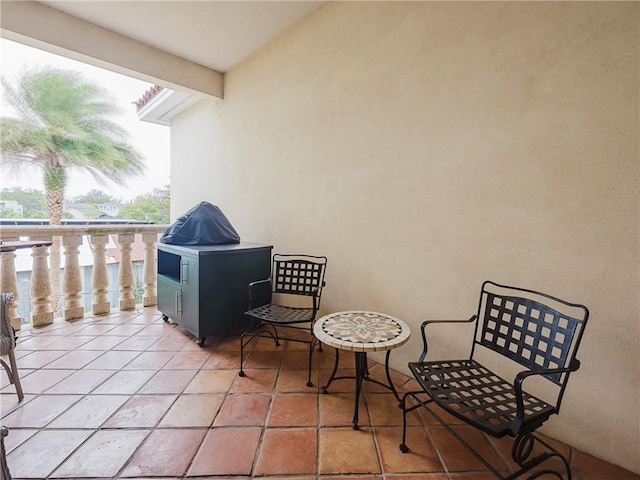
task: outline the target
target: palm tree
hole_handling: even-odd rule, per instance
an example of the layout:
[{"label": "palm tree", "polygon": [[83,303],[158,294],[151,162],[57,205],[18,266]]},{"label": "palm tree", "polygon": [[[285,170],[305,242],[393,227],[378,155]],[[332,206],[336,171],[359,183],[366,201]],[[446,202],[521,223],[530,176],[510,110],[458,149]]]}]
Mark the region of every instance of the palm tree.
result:
[{"label": "palm tree", "polygon": [[[24,72],[15,87],[5,78],[1,79],[6,99],[16,112],[17,117],[0,117],[0,152],[3,165],[12,173],[21,173],[33,166],[42,172],[47,204],[47,214],[52,225],[59,225],[63,214],[65,190],[69,172],[75,169],[87,171],[102,185],[107,180],[122,182],[129,176],[142,174],[144,167],[142,156],[127,142],[128,134],[109,118],[119,111],[104,88],[87,80],[78,72],[46,67]],[[52,308],[57,314],[59,305],[58,295],[60,282],[60,237],[54,238],[51,249],[50,268],[52,295]]]}]

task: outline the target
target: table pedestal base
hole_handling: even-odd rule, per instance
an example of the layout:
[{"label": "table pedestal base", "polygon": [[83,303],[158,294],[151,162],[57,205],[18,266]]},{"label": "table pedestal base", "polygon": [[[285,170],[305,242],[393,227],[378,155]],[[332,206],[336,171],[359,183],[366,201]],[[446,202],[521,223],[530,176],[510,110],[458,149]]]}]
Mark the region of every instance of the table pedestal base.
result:
[{"label": "table pedestal base", "polygon": [[385,371],[387,380],[387,384],[381,382],[377,380],[370,378],[368,369],[367,356],[367,352],[354,351],[355,359],[355,376],[343,376],[335,377],[337,371],[339,362],[339,349],[336,348],[335,362],[333,370],[326,385],[322,387],[323,394],[328,394],[327,389],[334,380],[345,379],[355,379],[355,404],[353,420],[353,429],[358,431],[359,409],[359,399],[362,388],[363,381],[373,382],[392,391],[399,403],[401,400],[391,380],[389,368],[389,359],[391,350],[387,350],[385,360]]}]

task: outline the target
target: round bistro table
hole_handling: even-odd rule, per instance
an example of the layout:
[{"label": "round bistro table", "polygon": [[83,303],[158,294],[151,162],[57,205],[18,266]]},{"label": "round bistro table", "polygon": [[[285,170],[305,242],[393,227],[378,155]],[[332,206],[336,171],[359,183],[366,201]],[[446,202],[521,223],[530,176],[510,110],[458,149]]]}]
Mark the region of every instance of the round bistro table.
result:
[{"label": "round bistro table", "polygon": [[[406,343],[410,336],[410,329],[406,323],[396,318],[386,314],[367,311],[343,311],[324,316],[316,321],[313,328],[314,334],[319,341],[336,349],[335,364],[330,377],[326,385],[321,388],[326,395],[328,388],[333,381],[339,379],[355,379],[355,407],[353,419],[353,429],[359,429],[358,424],[359,397],[364,380],[376,383],[392,391],[398,401],[400,400],[389,373],[389,357],[392,350]],[[385,371],[388,383],[386,384],[370,378],[367,363],[367,352],[386,351],[385,366]],[[340,350],[351,351],[355,354],[355,375],[335,377],[338,367]]]}]

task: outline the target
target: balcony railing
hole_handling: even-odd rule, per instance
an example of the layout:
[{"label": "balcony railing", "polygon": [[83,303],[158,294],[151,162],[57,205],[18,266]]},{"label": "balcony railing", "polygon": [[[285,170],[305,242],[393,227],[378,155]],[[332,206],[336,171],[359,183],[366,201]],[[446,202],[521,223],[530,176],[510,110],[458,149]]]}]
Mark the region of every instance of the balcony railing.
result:
[{"label": "balcony railing", "polygon": [[[96,315],[111,313],[111,306],[108,297],[109,278],[107,270],[107,247],[110,236],[117,236],[120,260],[118,277],[119,299],[119,309],[123,311],[136,309],[136,301],[133,294],[134,274],[131,252],[136,235],[140,235],[144,246],[143,279],[144,287],[143,306],[157,305],[156,276],[156,243],[159,234],[165,230],[166,225],[132,224],[110,225],[63,225],[59,226],[39,225],[1,226],[0,239],[4,242],[23,240],[40,241],[51,241],[55,237],[60,237],[64,259],[62,281],[64,297],[61,301],[63,318],[70,321],[84,317],[85,312],[81,300],[82,285],[79,258],[79,249],[85,236],[89,238],[93,259],[92,283],[91,287],[93,296],[92,313]],[[50,246],[32,247],[32,275],[30,285],[30,295],[32,304],[31,323],[35,327],[51,324],[55,318],[51,306],[51,289],[48,260]],[[21,320],[17,312],[19,296],[15,263],[16,251],[1,253],[0,283],[2,291],[14,293],[14,300],[9,308],[9,315],[15,328],[20,329]]]}]

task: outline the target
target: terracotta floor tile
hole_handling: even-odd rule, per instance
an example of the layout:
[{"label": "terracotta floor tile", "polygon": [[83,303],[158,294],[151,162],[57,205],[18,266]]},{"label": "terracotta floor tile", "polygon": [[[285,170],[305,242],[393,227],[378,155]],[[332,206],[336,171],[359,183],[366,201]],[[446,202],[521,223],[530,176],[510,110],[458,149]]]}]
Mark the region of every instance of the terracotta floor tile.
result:
[{"label": "terracotta floor tile", "polygon": [[156,336],[160,337],[170,334],[174,327],[163,322],[162,324],[147,324],[143,329],[138,332],[137,336]]},{"label": "terracotta floor tile", "polygon": [[106,428],[151,428],[156,425],[175,401],[177,397],[176,395],[138,395],[132,397],[114,414],[107,420],[103,427]]},{"label": "terracotta floor tile", "polygon": [[67,409],[83,397],[79,395],[41,395],[26,403],[2,419],[2,423],[10,428],[42,428]]},{"label": "terracotta floor tile", "polygon": [[94,324],[85,326],[81,329],[74,333],[74,335],[100,335],[104,334],[113,329],[116,328],[116,325],[110,325]]},{"label": "terracotta floor tile", "polygon": [[278,374],[278,369],[245,369],[245,376],[237,378],[230,391],[233,393],[238,393],[242,392],[247,393],[253,393],[270,392],[274,390]]},{"label": "terracotta floor tile", "polygon": [[49,431],[45,430],[39,432],[30,438],[17,448],[7,455],[7,461],[13,478],[31,478],[40,479],[47,478],[59,464],[94,432],[87,430],[67,430]]},{"label": "terracotta floor tile", "polygon": [[132,394],[137,392],[156,372],[153,370],[124,370],[122,371],[118,371],[96,389],[93,393],[98,394]]},{"label": "terracotta floor tile", "polygon": [[4,438],[6,453],[9,453],[34,435],[40,431],[37,429],[11,429],[6,437]]},{"label": "terracotta floor tile", "polygon": [[78,369],[82,368],[92,361],[94,360],[105,352],[99,351],[91,351],[73,350],[65,354],[56,360],[47,365],[47,368],[60,369]]},{"label": "terracotta floor tile", "polygon": [[[215,352],[227,351],[238,352],[240,351],[240,336],[231,336],[222,340]],[[253,345],[257,342],[253,341],[251,345]]]},{"label": "terracotta floor tile", "polygon": [[571,465],[572,470],[579,474],[581,479],[590,480],[640,480],[640,476],[614,465],[608,463],[578,450],[574,450]]},{"label": "terracotta floor tile", "polygon": [[169,394],[173,393],[177,394],[182,392],[196,374],[195,370],[161,370],[153,377],[140,389],[139,393],[152,394]]},{"label": "terracotta floor tile", "polygon": [[[355,388],[354,369],[349,369],[339,368],[336,373],[334,380],[328,387],[327,391],[332,394],[334,393],[351,392],[351,393],[355,392]],[[327,384],[331,374],[331,370],[324,369],[320,371],[321,388],[324,388]],[[368,388],[365,385],[364,389]]]},{"label": "terracotta floor tile", "polygon": [[228,351],[218,348],[203,366],[202,369],[234,369],[239,370],[240,360],[240,355],[239,348],[237,351],[233,350]]},{"label": "terracotta floor tile", "polygon": [[47,426],[53,428],[98,428],[117,410],[127,401],[128,396],[118,395],[92,395],[84,398],[76,403]]},{"label": "terracotta floor tile", "polygon": [[[308,349],[303,350],[288,350],[284,352],[282,363],[282,369],[308,369],[309,353]],[[317,353],[316,351],[313,356],[313,360],[316,361]],[[314,361],[314,366],[317,367],[317,366]]]},{"label": "terracotta floor tile", "polygon": [[95,336],[89,335],[69,335],[71,336],[59,337],[57,342],[51,344],[48,348],[58,350],[69,351],[79,347],[87,343],[95,338]]},{"label": "terracotta floor tile", "polygon": [[96,369],[117,370],[121,369],[139,355],[139,352],[123,351],[108,351],[86,366],[87,369]]},{"label": "terracotta floor tile", "polygon": [[116,336],[108,336],[104,335],[96,338],[78,347],[81,350],[98,350],[105,351],[110,349],[121,343],[126,340],[126,337]]},{"label": "terracotta floor tile", "polygon": [[380,452],[382,466],[385,473],[411,473],[442,472],[443,468],[433,447],[425,429],[421,426],[416,427],[408,427],[406,443],[410,448],[410,452],[402,453],[399,448],[402,438],[402,427],[375,427],[374,432]]},{"label": "terracotta floor tile", "polygon": [[185,389],[185,393],[224,393],[228,391],[232,383],[235,379],[237,375],[237,372],[230,370],[201,370],[195,375],[193,379]]},{"label": "terracotta floor tile", "polygon": [[[386,475],[385,478],[389,480],[449,480],[449,477],[445,474],[438,474],[424,473],[426,474],[402,475]],[[494,476],[494,480],[496,480]]]},{"label": "terracotta floor tile", "polygon": [[128,430],[124,431],[110,430],[99,430],[76,451],[53,473],[52,477],[69,478],[92,477],[101,477],[114,478],[128,459],[147,436],[150,431],[140,430]]},{"label": "terracotta floor tile", "polygon": [[[320,417],[319,422],[321,426],[352,426],[355,406],[354,393],[338,393],[336,394],[319,394],[319,407]],[[362,397],[359,403],[359,426],[365,426],[370,425],[369,417],[366,406],[366,403]]]},{"label": "terracotta floor tile", "polygon": [[126,477],[139,476],[183,476],[191,462],[206,433],[206,430],[157,429],[153,431],[134,455],[123,471],[122,476]]},{"label": "terracotta floor tile", "polygon": [[214,422],[214,426],[264,426],[271,399],[271,395],[259,394],[240,394],[227,396],[224,401],[219,413]]},{"label": "terracotta floor tile", "polygon": [[134,336],[120,343],[112,349],[116,351],[120,350],[137,351],[144,351],[146,350],[157,341],[161,338],[158,336]]},{"label": "terracotta floor tile", "polygon": [[179,351],[183,348],[186,343],[190,341],[189,339],[184,337],[168,336],[163,336],[161,338],[148,348],[148,351],[171,351],[175,352]]},{"label": "terracotta floor tile", "polygon": [[73,373],[57,384],[46,391],[47,394],[86,394],[92,391],[110,377],[115,374],[115,371],[109,370],[79,370]]},{"label": "terracotta floor tile", "polygon": [[123,368],[124,370],[137,369],[146,369],[159,370],[176,354],[174,352],[158,351],[146,351],[143,352],[124,367]]},{"label": "terracotta floor tile", "polygon": [[262,432],[262,428],[214,428],[209,431],[188,472],[187,476],[224,475],[251,475],[254,459],[257,454],[260,437]]},{"label": "terracotta floor tile", "polygon": [[175,354],[172,358],[162,369],[200,369],[204,363],[208,360],[212,353],[205,350],[198,350],[200,351],[188,352],[184,352],[182,351]]},{"label": "terracotta floor tile", "polygon": [[[366,394],[367,404],[371,417],[372,424],[376,426],[401,426],[403,423],[403,417],[402,410],[399,406],[399,402],[392,393],[376,394]],[[412,412],[409,412],[407,416],[408,424],[416,425],[421,424],[420,418]]]},{"label": "terracotta floor tile", "polygon": [[279,368],[281,364],[284,353],[284,350],[270,351],[254,351],[256,350],[250,352],[244,363],[244,368]]},{"label": "terracotta floor tile", "polygon": [[319,474],[358,474],[381,473],[372,432],[368,429],[353,430],[352,428],[322,428],[320,432],[319,463]]},{"label": "terracotta floor tile", "polygon": [[271,409],[268,420],[267,427],[289,427],[318,426],[318,396],[315,392],[311,394],[278,394],[273,397]]},{"label": "terracotta floor tile", "polygon": [[145,328],[143,325],[131,324],[124,324],[116,327],[109,331],[109,335],[113,335],[120,336],[130,337],[138,333]]},{"label": "terracotta floor tile", "polygon": [[20,358],[19,367],[17,368],[23,368],[38,369],[52,362],[65,354],[65,352],[63,351],[41,350],[43,351],[35,351],[30,353],[30,354]]},{"label": "terracotta floor tile", "polygon": [[[48,369],[46,370],[36,370],[24,377],[21,374],[21,384],[24,393],[29,393],[38,394],[44,392],[64,379],[72,375],[73,371],[69,370]],[[11,385],[11,392],[15,388]]]},{"label": "terracotta floor tile", "polygon": [[295,392],[304,393],[319,392],[318,374],[316,370],[312,372],[312,383],[315,385],[311,387],[307,387],[308,373],[306,369],[297,369],[295,370],[282,370],[280,371],[276,385],[276,391],[282,393],[293,393]]},{"label": "terracotta floor tile", "polygon": [[[429,431],[448,471],[453,472],[476,471],[485,471],[486,467],[474,456],[464,448],[460,442],[442,427],[430,427]],[[453,429],[459,434],[472,446],[480,453],[480,455],[498,470],[503,470],[507,469],[507,465],[500,459],[486,438],[477,430],[471,427],[461,426],[457,426]]]},{"label": "terracotta floor tile", "polygon": [[278,474],[282,475],[313,474],[317,473],[317,429],[313,428],[304,429],[300,428],[272,429],[270,428],[265,431],[254,474],[258,476]]},{"label": "terracotta floor tile", "polygon": [[214,419],[217,414],[224,399],[224,395],[220,394],[200,394],[196,395],[181,395],[172,406],[162,420],[159,426],[164,428],[173,427],[208,427],[212,425]]}]

